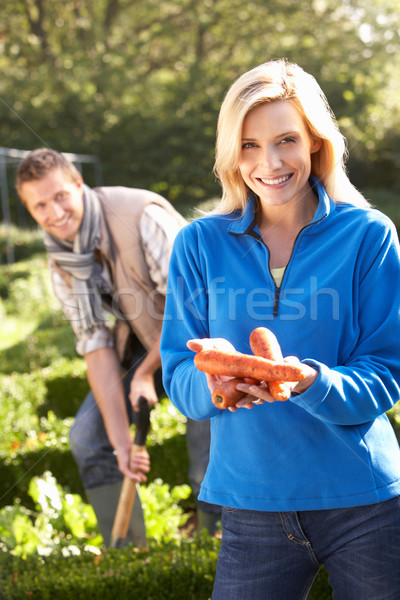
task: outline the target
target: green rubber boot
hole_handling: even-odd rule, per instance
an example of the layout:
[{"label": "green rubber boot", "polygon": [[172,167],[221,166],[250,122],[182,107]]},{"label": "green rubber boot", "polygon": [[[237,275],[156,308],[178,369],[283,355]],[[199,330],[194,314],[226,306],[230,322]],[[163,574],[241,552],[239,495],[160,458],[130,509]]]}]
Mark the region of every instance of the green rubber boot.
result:
[{"label": "green rubber boot", "polygon": [[[99,529],[107,548],[110,544],[111,538],[111,534],[122,485],[122,481],[117,483],[84,490],[87,497],[95,512]],[[132,543],[139,547],[146,547],[147,543],[143,511],[138,493],[137,491],[135,498],[128,530],[124,545]]]}]

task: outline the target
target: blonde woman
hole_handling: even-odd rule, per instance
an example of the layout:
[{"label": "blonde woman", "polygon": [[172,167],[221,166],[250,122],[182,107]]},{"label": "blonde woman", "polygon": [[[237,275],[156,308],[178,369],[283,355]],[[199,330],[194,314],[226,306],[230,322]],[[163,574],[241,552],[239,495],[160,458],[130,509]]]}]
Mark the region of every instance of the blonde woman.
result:
[{"label": "blonde woman", "polygon": [[[223,536],[212,600],[305,600],[320,566],[326,565],[335,600],[394,600],[400,598],[400,447],[385,413],[400,399],[400,362],[399,310],[400,302],[400,257],[397,233],[389,219],[373,208],[351,184],[345,172],[346,145],[323,93],[314,78],[298,66],[279,59],[265,63],[242,75],[231,87],[222,104],[218,125],[215,170],[222,184],[222,199],[214,213],[191,223],[178,234],[172,253],[161,347],[165,390],[179,410],[192,419],[212,419],[210,462],[199,496],[202,500],[223,506]],[[307,377],[302,382],[290,384],[291,395],[287,402],[275,402],[266,385],[237,384],[246,397],[227,411],[214,407],[210,395],[222,378],[198,371],[193,364],[194,351],[204,347],[222,347],[250,353],[249,334],[259,325],[273,330],[288,361],[301,361]]]}]

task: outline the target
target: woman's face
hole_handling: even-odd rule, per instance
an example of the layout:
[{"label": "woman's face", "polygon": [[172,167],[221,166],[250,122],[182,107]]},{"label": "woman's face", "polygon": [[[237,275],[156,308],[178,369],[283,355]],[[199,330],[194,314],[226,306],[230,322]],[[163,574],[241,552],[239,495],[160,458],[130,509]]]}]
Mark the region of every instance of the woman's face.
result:
[{"label": "woman's face", "polygon": [[315,152],[320,148],[321,142],[312,138],[304,121],[297,109],[287,99],[258,106],[251,110],[245,117],[242,130],[241,153],[239,164],[239,169],[242,177],[247,186],[259,197],[263,206],[281,206],[309,198],[310,188],[308,182],[311,171],[311,154]]}]

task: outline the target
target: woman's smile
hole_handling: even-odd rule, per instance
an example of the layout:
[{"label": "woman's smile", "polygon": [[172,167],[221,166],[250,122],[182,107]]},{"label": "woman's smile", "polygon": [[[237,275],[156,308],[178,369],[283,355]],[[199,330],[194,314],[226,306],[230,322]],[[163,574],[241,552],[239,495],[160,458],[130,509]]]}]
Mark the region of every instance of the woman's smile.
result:
[{"label": "woman's smile", "polygon": [[308,181],[311,171],[311,154],[319,149],[321,142],[312,138],[304,121],[297,110],[289,100],[263,104],[251,110],[244,119],[242,134],[242,148],[239,167],[243,179],[247,186],[259,197],[263,207],[284,205],[298,201],[306,201],[312,197]]},{"label": "woman's smile", "polygon": [[259,181],[263,184],[269,186],[276,187],[282,184],[284,184],[291,178],[293,174],[289,174],[291,175],[287,175],[273,178],[265,178],[257,177],[258,181]]}]

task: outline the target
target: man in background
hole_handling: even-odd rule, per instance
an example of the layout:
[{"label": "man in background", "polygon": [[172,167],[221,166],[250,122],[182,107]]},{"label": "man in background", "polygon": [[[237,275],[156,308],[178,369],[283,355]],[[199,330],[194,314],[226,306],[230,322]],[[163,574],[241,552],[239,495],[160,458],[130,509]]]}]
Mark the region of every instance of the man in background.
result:
[{"label": "man in background", "polygon": [[[31,151],[17,169],[16,186],[21,200],[31,215],[43,230],[53,287],[76,338],[76,351],[86,359],[88,381],[91,389],[80,408],[70,432],[70,444],[88,500],[93,506],[105,545],[109,545],[115,513],[124,475],[138,482],[144,482],[150,467],[150,459],[146,450],[131,458],[132,440],[129,425],[134,422],[140,396],[144,396],[152,407],[163,393],[159,344],[164,308],[169,259],[174,238],[186,221],[164,198],[150,191],[123,187],[104,187],[92,189],[85,185],[79,170],[61,154],[45,147]],[[188,428],[188,441],[190,473],[201,480],[207,466],[209,441],[208,423],[189,423]],[[146,534],[140,498],[136,495],[126,542],[142,546],[146,545]],[[214,507],[202,506],[200,513],[209,508],[199,520],[211,533],[218,516]],[[105,313],[113,315],[112,324],[105,317]],[[194,491],[201,482],[191,481]]]}]

